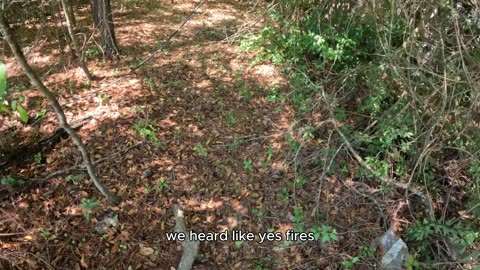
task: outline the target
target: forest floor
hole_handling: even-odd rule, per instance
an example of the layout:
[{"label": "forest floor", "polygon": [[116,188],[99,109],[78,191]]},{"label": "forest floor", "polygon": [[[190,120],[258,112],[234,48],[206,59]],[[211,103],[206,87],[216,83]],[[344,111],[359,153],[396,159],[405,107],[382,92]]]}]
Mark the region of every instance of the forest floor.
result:
[{"label": "forest floor", "polygon": [[[103,63],[94,44],[88,43],[87,64],[98,79],[90,84],[69,56],[65,41],[57,38],[58,32],[53,19],[43,26],[23,28],[18,33],[24,43],[37,42],[26,55],[43,80],[65,106],[67,117],[72,122],[92,116],[78,131],[97,163],[98,173],[105,184],[123,200],[116,207],[104,199],[80,167],[46,179],[48,175],[82,164],[81,157],[70,139],[64,138],[53,147],[4,164],[1,168],[1,176],[16,175],[26,180],[25,187],[9,188],[2,186],[0,208],[0,267],[16,269],[175,269],[181,255],[181,242],[166,240],[166,233],[174,232],[173,204],[181,204],[185,210],[188,228],[197,232],[220,232],[225,230],[258,233],[273,231],[283,233],[300,225],[306,231],[323,225],[335,228],[336,241],[265,241],[203,241],[193,269],[336,269],[356,255],[360,246],[368,247],[372,240],[384,232],[386,204],[357,192],[351,177],[342,178],[322,173],[322,169],[312,168],[307,177],[295,170],[301,161],[320,159],[318,154],[329,145],[305,145],[301,151],[291,151],[287,134],[295,132],[296,113],[288,104],[271,98],[277,91],[288,92],[290,87],[280,71],[268,63],[250,64],[256,55],[240,51],[237,43],[231,44],[225,40],[244,26],[255,21],[262,9],[237,1],[208,1],[178,35],[174,37],[167,49],[132,75],[114,85],[106,86],[149,55],[188,15],[196,3],[188,1],[128,1],[122,7],[114,2],[115,31],[121,50],[121,59]],[[25,125],[16,118],[1,117],[2,147],[27,145],[47,137],[59,127],[54,114],[48,111],[41,120]],[[29,84],[7,47],[3,45],[11,89],[17,89],[16,96],[24,96],[27,110],[32,115],[49,109],[48,103]],[[78,18],[79,30],[87,36],[91,34],[87,5],[81,6]],[[119,220],[99,232],[94,229],[108,217]],[[355,269],[373,269],[367,260]],[[327,130],[320,130],[328,138],[336,135]],[[88,202],[94,203],[97,198],[97,207],[88,210]],[[89,212],[89,221],[83,214]]]}]

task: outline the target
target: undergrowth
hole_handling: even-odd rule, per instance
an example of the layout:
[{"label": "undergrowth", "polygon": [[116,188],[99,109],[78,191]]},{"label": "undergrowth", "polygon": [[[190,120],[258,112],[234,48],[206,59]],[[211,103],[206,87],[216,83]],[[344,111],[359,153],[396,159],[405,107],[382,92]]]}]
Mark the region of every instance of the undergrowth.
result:
[{"label": "undergrowth", "polygon": [[[473,22],[470,15],[474,8],[460,10],[450,1],[437,6],[407,1],[370,3],[351,5],[347,8],[340,3],[321,2],[307,0],[281,1],[270,12],[264,28],[257,34],[245,36],[241,43],[241,48],[259,52],[252,65],[265,61],[273,62],[290,78],[291,92],[282,92],[275,88],[268,93],[267,100],[271,102],[289,102],[295,107],[300,124],[295,127],[302,132],[288,134],[286,138],[294,159],[302,159],[301,151],[308,145],[316,146],[320,162],[296,160],[296,171],[314,172],[303,177],[318,176],[318,167],[342,178],[352,169],[356,181],[366,182],[392,198],[405,192],[377,181],[378,177],[386,177],[422,190],[431,196],[433,213],[428,208],[409,205],[410,213],[403,213],[401,218],[409,221],[404,237],[414,258],[408,260],[409,268],[438,268],[446,259],[471,268],[479,258],[475,248],[480,240],[478,219],[480,212],[480,165],[478,151],[480,144],[479,119],[479,80],[480,74],[479,41],[480,27]],[[336,140],[330,135],[318,131],[324,120],[335,119],[346,138],[371,170],[367,170],[355,160],[348,160],[348,150],[341,147],[345,143],[339,135]],[[357,259],[346,261],[343,265],[348,268],[363,257],[358,254]],[[326,141],[338,146],[330,149],[322,148]],[[284,187],[282,197],[288,200],[290,192]],[[404,198],[410,205],[414,199],[408,196]],[[345,165],[347,161],[355,166]]]}]

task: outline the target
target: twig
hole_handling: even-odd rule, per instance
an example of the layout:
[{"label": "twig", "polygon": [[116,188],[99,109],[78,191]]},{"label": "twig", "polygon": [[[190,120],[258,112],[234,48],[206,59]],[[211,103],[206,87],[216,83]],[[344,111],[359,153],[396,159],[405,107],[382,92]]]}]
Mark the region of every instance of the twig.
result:
[{"label": "twig", "polygon": [[[190,270],[197,255],[199,247],[200,241],[191,241],[187,236],[185,240],[186,241],[182,241],[183,253],[177,268],[179,270]],[[187,235],[187,231],[185,223],[184,214],[183,209],[177,204],[173,205],[174,215],[176,223],[175,229],[177,233],[183,233]]]},{"label": "twig", "polygon": [[[391,178],[383,176],[376,176],[380,181],[386,184],[394,186],[411,192],[412,193],[417,195],[423,199],[427,205],[430,215],[433,216],[434,214],[433,206],[430,198],[418,189],[409,185],[410,184],[401,183]],[[357,161],[366,169],[370,172],[375,175],[374,170],[362,159],[358,153],[353,147],[349,141],[346,137],[338,127],[337,122],[334,120],[330,119],[330,122],[333,124],[334,128],[343,140],[347,148]]]}]

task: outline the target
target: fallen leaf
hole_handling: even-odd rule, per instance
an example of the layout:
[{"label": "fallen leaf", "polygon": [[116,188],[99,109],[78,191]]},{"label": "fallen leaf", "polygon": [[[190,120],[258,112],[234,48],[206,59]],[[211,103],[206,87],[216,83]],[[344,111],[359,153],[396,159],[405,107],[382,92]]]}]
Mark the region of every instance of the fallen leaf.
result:
[{"label": "fallen leaf", "polygon": [[154,249],[149,247],[144,246],[143,244],[139,244],[140,249],[139,252],[141,255],[148,256],[153,254],[154,253]]},{"label": "fallen leaf", "polygon": [[85,258],[84,255],[82,255],[80,263],[82,267],[88,269],[88,265],[86,261],[85,262]]}]

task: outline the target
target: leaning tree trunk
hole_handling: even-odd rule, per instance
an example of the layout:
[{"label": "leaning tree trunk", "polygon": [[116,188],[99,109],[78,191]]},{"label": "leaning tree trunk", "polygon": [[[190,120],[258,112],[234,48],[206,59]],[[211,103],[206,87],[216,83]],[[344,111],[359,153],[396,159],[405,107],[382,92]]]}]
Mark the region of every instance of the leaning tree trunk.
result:
[{"label": "leaning tree trunk", "polygon": [[26,60],[22,51],[13,36],[7,21],[6,20],[3,11],[0,11],[0,29],[4,37],[21,67],[29,78],[34,87],[38,88],[47,99],[52,107],[54,108],[61,126],[69,135],[77,146],[82,156],[89,175],[95,185],[102,194],[109,200],[115,203],[119,203],[119,199],[114,195],[103,185],[97,177],[93,163],[91,162],[89,153],[86,148],[81,139],[71,127],[68,123],[62,108],[52,92],[50,92],[37,76]]},{"label": "leaning tree trunk", "polygon": [[75,5],[73,1],[75,0],[65,0],[66,2],[66,7],[62,0],[62,5],[64,5],[64,11],[69,13],[69,15],[71,18],[71,24],[74,28],[76,25],[76,20],[74,14],[74,7]]},{"label": "leaning tree trunk", "polygon": [[72,42],[73,48],[73,53],[74,57],[78,60],[80,66],[86,75],[89,80],[92,81],[93,77],[88,68],[85,62],[83,57],[83,53],[79,45],[75,35],[74,24],[74,19],[73,10],[71,6],[71,3],[68,3],[68,0],[61,0],[65,15],[67,24],[67,28]]},{"label": "leaning tree trunk", "polygon": [[113,57],[119,55],[119,50],[117,41],[115,36],[113,18],[112,14],[112,10],[110,0],[90,0],[91,6],[92,16],[95,27],[99,29],[101,33],[101,42],[103,51],[103,55],[104,59],[108,60],[113,59]]}]

